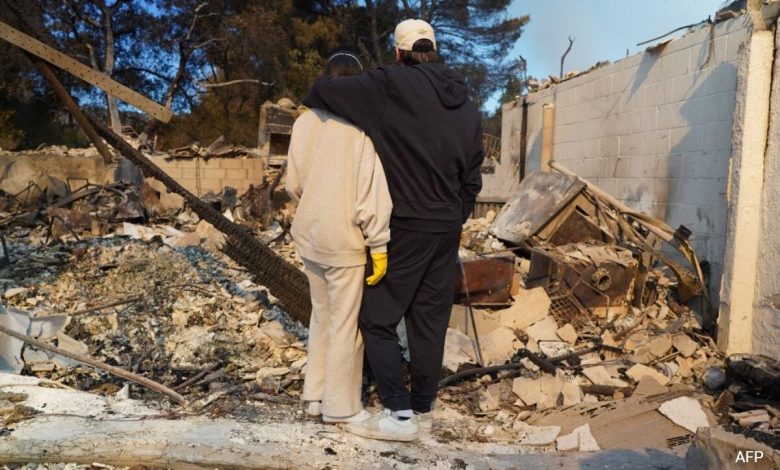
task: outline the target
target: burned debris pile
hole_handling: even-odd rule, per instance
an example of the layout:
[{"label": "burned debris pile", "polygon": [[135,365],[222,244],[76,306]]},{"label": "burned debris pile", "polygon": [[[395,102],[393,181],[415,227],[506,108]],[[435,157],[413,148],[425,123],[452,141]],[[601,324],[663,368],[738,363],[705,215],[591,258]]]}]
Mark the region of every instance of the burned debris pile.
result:
[{"label": "burned debris pile", "polygon": [[460,247],[463,270],[448,334],[444,365],[451,375],[442,379],[442,400],[447,406],[484,416],[483,427],[470,430],[483,438],[555,446],[559,450],[595,450],[600,448],[663,447],[679,450],[694,441],[698,428],[723,425],[727,431],[742,433],[776,448],[780,422],[767,392],[777,375],[777,361],[744,356],[725,358],[715,347],[708,322],[713,316],[703,271],[691,248],[685,226],[675,230],[646,215],[636,213],[563,168],[560,172],[532,173],[521,182],[499,214],[489,212],[485,218],[467,222]]},{"label": "burned debris pile", "polygon": [[[3,334],[0,343],[0,371],[34,375],[74,388],[110,396],[159,397],[155,392],[167,389],[175,391],[193,409],[231,416],[256,402],[282,404],[297,403],[305,362],[305,328],[293,321],[266,287],[254,283],[241,266],[221,252],[228,237],[187,206],[175,211],[158,211],[159,194],[146,186],[124,182],[101,184],[51,179],[43,189],[33,183],[22,194],[2,194],[0,212],[3,252],[0,267],[3,296],[0,326],[18,335],[42,342],[43,348]],[[280,217],[267,226],[244,220],[240,230],[294,263],[300,263],[281,224],[288,224]],[[229,187],[206,198],[206,204],[231,222],[239,218],[252,197],[251,191],[241,197]],[[161,387],[149,388],[131,384],[109,371],[113,366],[154,382]],[[96,368],[52,352],[55,348],[105,366]],[[3,408],[2,415],[17,413],[24,403]]]},{"label": "burned debris pile", "polygon": [[[746,438],[769,449],[778,448],[777,361],[749,356],[722,357],[711,338],[708,321],[712,318],[705,279],[682,228],[673,230],[643,214],[632,213],[576,176],[557,173],[531,173],[502,211],[467,221],[461,240],[460,274],[448,333],[433,438],[440,442],[479,442],[563,450],[662,447],[678,452],[692,445],[693,459],[712,459],[708,449]],[[300,420],[299,396],[306,369],[306,329],[287,315],[272,291],[247,277],[246,267],[223,251],[230,236],[214,224],[216,214],[297,268],[301,264],[287,232],[294,209],[274,196],[283,186],[283,167],[266,172],[265,181],[240,195],[229,188],[173,210],[159,210],[159,194],[142,184],[53,182],[44,190],[1,196],[0,215],[4,227],[0,275],[3,297],[0,326],[82,357],[141,376],[181,396],[189,412],[271,422]],[[0,342],[0,369],[117,399],[129,397],[155,402],[162,413],[179,413],[173,403],[159,400],[161,388],[150,388],[17,339]],[[39,412],[20,396],[0,396],[2,427],[32,418]]]}]

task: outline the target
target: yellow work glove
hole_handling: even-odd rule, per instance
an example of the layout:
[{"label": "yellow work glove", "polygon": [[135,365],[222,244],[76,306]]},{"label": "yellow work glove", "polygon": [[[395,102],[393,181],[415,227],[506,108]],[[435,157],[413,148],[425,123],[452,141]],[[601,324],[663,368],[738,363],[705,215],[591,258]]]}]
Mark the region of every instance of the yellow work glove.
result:
[{"label": "yellow work glove", "polygon": [[381,253],[373,253],[371,254],[373,269],[372,275],[366,278],[366,282],[369,286],[373,286],[379,283],[380,281],[385,275],[387,271],[388,261],[388,257],[386,251]]}]

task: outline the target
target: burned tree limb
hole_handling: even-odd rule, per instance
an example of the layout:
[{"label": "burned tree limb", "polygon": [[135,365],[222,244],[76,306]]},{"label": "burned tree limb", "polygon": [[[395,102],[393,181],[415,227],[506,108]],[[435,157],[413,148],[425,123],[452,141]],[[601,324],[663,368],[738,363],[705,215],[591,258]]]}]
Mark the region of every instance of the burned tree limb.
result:
[{"label": "burned tree limb", "polygon": [[138,166],[146,177],[152,177],[160,181],[171,191],[181,196],[201,219],[205,220],[227,236],[225,244],[221,249],[224,253],[246,269],[255,277],[256,281],[269,289],[270,293],[280,300],[287,312],[295,319],[307,325],[311,310],[307,278],[303,272],[279,256],[255,237],[249,228],[232,222],[220,213],[178,183],[136,149],[98,120],[90,117],[91,122],[100,136],[126,158]]},{"label": "burned tree limb", "polygon": [[0,332],[17,339],[23,341],[36,347],[96,368],[138,384],[167,396],[177,403],[187,405],[187,400],[179,394],[167,387],[159,383],[120,368],[112,366],[85,356],[67,351],[47,344],[28,336],[9,329],[0,324]]},{"label": "burned tree limb", "polygon": [[475,376],[476,375],[482,375],[508,370],[520,369],[526,367],[521,363],[514,363],[485,367],[481,367],[463,370],[461,371],[446,377],[439,381],[438,388],[440,389],[466,378]]}]

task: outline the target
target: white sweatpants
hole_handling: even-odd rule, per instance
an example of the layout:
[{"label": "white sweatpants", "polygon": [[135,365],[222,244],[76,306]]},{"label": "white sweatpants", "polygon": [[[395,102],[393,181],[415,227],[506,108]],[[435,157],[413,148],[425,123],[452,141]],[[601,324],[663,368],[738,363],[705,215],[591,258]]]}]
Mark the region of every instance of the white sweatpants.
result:
[{"label": "white sweatpants", "polygon": [[363,340],[358,328],[358,316],[362,300],[365,266],[348,267],[344,268],[326,266],[304,259],[305,271],[309,281],[312,304],[312,312],[309,326],[308,355],[302,399],[306,401],[322,401],[322,414],[333,417],[349,417],[361,411],[362,407],[360,396],[362,380],[363,356]]}]

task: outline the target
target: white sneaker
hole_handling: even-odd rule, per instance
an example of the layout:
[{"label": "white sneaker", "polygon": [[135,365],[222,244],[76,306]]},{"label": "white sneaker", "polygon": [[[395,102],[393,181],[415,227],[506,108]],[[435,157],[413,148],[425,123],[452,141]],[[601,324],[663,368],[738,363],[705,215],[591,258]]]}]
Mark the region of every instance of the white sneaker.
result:
[{"label": "white sneaker", "polygon": [[371,413],[370,413],[365,410],[362,410],[354,415],[346,417],[336,417],[324,415],[322,417],[323,422],[331,424],[342,423],[352,423],[366,420],[372,417]]},{"label": "white sneaker", "polygon": [[352,433],[359,436],[375,439],[395,441],[412,441],[418,439],[419,435],[418,430],[417,420],[412,418],[405,420],[400,420],[396,419],[391,416],[391,411],[386,409],[381,413],[377,414],[366,420],[351,423],[347,426],[347,430]]},{"label": "white sneaker", "polygon": [[322,414],[321,407],[321,402],[319,401],[309,401],[306,410],[306,414],[310,416],[315,417],[319,416]]},{"label": "white sneaker", "polygon": [[433,412],[432,411],[425,413],[415,413],[415,419],[416,417],[418,427],[420,432],[430,433],[432,429],[433,421]]}]

